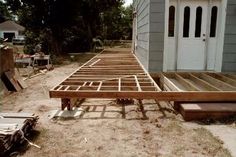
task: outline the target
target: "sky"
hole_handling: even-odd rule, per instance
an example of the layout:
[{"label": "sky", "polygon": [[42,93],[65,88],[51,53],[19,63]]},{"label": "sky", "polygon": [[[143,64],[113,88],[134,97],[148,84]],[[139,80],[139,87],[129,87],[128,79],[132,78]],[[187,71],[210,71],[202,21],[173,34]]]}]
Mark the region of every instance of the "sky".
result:
[{"label": "sky", "polygon": [[125,2],[124,6],[130,6],[128,5],[132,4],[133,0],[125,0]]}]

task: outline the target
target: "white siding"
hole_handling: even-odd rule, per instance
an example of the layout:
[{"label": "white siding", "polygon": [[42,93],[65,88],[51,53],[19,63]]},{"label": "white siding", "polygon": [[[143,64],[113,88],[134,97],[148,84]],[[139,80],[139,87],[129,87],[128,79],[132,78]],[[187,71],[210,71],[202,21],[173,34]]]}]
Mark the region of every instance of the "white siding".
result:
[{"label": "white siding", "polygon": [[228,0],[227,10],[226,21],[225,34],[224,45],[223,58],[222,71],[228,72],[226,71],[235,72],[236,72],[236,0]]},{"label": "white siding", "polygon": [[136,52],[135,52],[140,61],[147,70],[151,72],[155,72],[162,71],[163,69],[163,62],[164,40],[164,23],[165,1],[163,0],[134,0],[134,6],[135,10],[137,13],[137,43]]},{"label": "white siding", "polygon": [[149,17],[149,10],[150,0],[134,0],[134,8],[137,14],[137,33],[136,37],[137,39],[136,50],[135,54],[146,69],[147,70],[148,70],[149,56]]}]

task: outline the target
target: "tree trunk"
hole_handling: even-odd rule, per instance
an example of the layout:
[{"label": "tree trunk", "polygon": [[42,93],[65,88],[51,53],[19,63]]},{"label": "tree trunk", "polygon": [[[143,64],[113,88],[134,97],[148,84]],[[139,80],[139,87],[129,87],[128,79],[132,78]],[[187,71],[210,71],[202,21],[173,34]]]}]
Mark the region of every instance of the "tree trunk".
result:
[{"label": "tree trunk", "polygon": [[92,38],[93,40],[93,38],[91,26],[88,22],[87,24],[88,32],[88,37],[90,42],[89,43],[89,49],[92,50],[93,46],[92,48],[93,42]]}]

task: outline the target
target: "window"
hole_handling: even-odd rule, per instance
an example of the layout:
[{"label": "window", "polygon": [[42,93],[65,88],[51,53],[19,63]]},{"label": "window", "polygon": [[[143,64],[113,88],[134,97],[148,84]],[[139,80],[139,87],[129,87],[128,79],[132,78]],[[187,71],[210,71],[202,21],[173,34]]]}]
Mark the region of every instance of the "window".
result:
[{"label": "window", "polygon": [[190,16],[190,7],[185,7],[184,12],[184,18],[183,33],[183,37],[189,37],[189,30]]},{"label": "window", "polygon": [[201,32],[202,18],[202,7],[197,7],[196,11],[196,15],[195,28],[195,37],[201,37]]},{"label": "window", "polygon": [[212,6],[211,14],[211,18],[210,33],[210,37],[215,37],[216,36],[216,32],[217,20],[218,9],[215,5],[213,8]]},{"label": "window", "polygon": [[174,37],[175,32],[174,34],[175,28],[175,7],[174,6],[170,6],[169,9],[169,26],[168,30],[169,28],[168,36],[170,37]]}]

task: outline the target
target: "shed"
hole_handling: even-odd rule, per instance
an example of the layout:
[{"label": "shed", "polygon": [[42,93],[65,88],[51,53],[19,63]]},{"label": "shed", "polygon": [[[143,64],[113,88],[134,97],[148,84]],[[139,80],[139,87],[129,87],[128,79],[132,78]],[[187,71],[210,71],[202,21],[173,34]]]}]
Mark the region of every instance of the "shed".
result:
[{"label": "shed", "polygon": [[13,38],[18,36],[22,34],[25,29],[24,27],[20,25],[13,21],[9,20],[7,21],[6,21],[2,23],[0,23],[0,38],[8,38],[8,41],[12,41]]},{"label": "shed", "polygon": [[227,72],[236,72],[236,0],[134,0],[133,4],[134,8],[133,35],[133,49],[140,61],[149,72],[172,71],[204,71]]}]

